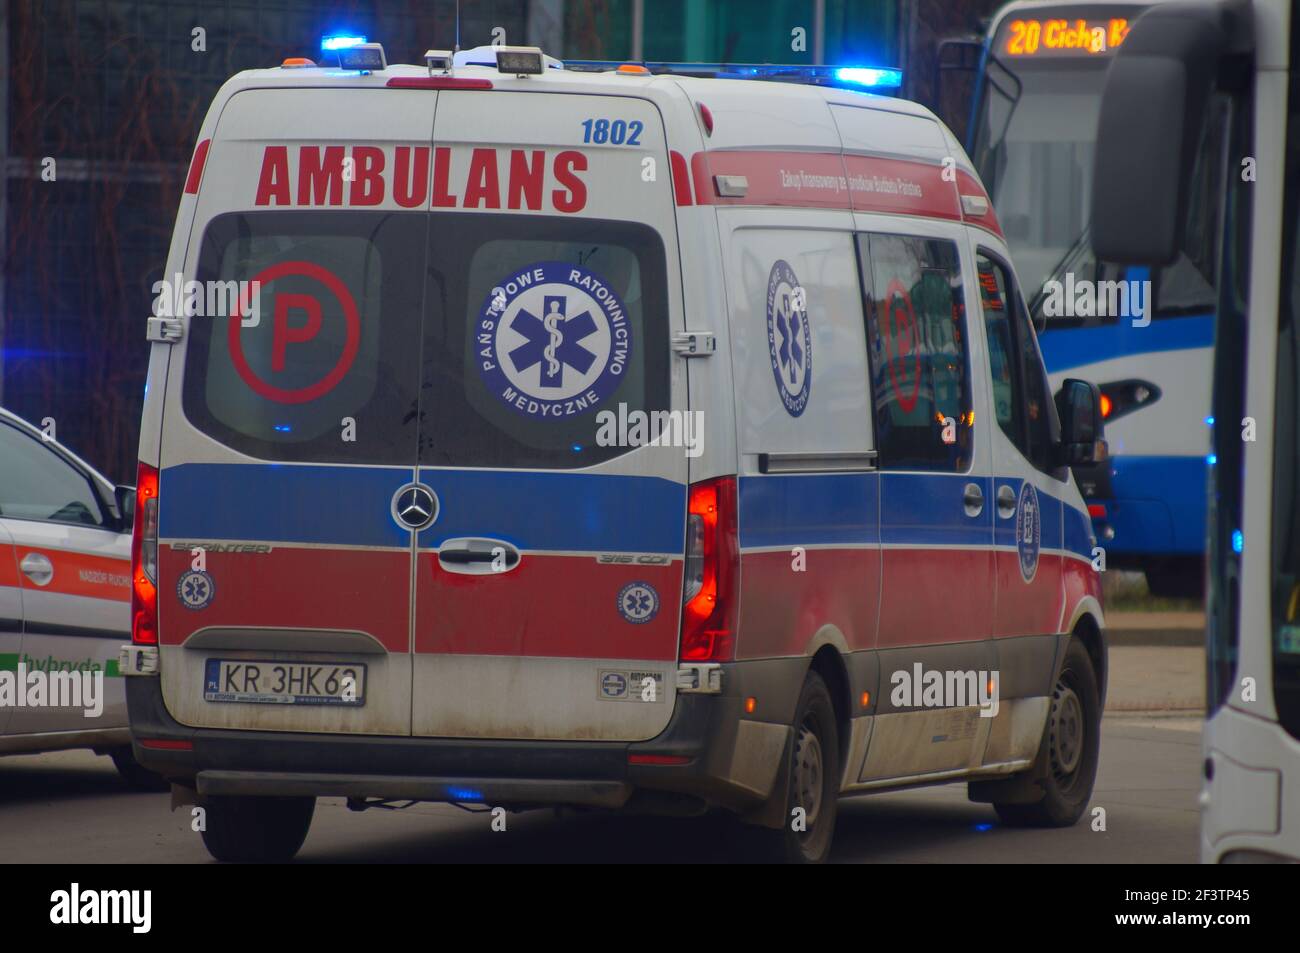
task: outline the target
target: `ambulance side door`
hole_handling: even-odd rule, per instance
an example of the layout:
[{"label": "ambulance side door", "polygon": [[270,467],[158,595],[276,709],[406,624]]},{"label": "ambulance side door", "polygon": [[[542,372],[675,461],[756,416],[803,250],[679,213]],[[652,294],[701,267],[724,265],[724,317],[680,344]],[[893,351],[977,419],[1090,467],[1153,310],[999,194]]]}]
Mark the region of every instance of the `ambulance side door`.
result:
[{"label": "ambulance side door", "polygon": [[1063,491],[1069,480],[1069,470],[1052,465],[1053,446],[1060,439],[1056,411],[1026,307],[1009,261],[1001,252],[981,242],[975,254],[992,380],[996,591],[994,634],[1002,703],[1014,705],[1035,698],[1026,708],[1026,737],[1002,755],[989,754],[998,761],[1030,756],[1038,735],[1027,727],[1045,717],[1064,606],[1062,570]]},{"label": "ambulance side door", "polygon": [[860,216],[858,240],[874,390],[876,446],[879,454],[882,575],[878,646],[880,686],[871,741],[859,780],[863,783],[968,769],[981,763],[990,721],[977,708],[993,662],[990,638],[993,611],[991,461],[984,429],[975,424],[982,393],[973,371],[980,352],[973,348],[959,235],[948,223]]}]

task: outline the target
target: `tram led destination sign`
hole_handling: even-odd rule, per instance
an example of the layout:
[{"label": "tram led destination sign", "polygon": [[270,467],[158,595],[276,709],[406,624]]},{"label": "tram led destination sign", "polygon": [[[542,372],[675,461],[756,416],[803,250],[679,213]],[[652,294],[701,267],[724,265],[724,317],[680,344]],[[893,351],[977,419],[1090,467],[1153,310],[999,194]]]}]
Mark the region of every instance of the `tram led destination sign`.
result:
[{"label": "tram led destination sign", "polygon": [[1114,52],[1123,42],[1129,31],[1130,21],[1126,18],[1115,17],[1100,19],[1047,17],[1039,19],[1016,18],[1002,22],[996,47],[1003,56],[1020,59],[1029,58],[1106,56]]}]

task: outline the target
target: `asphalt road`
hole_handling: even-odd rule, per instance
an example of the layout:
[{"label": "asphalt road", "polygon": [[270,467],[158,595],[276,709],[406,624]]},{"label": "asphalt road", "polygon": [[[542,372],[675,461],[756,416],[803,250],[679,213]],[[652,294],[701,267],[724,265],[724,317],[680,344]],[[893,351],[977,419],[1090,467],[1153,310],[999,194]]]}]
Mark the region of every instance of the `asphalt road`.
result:
[{"label": "asphalt road", "polygon": [[[1192,713],[1106,715],[1100,772],[1089,813],[1073,828],[1062,830],[1017,830],[1000,827],[992,808],[967,801],[963,784],[843,800],[832,858],[834,862],[1196,863],[1201,719]],[[731,826],[712,818],[682,820],[531,812],[506,816],[506,831],[493,831],[490,814],[471,814],[447,805],[418,805],[402,811],[349,812],[341,799],[320,800],[300,863],[374,862],[460,863],[489,862],[717,862],[731,858]],[[191,832],[189,808],[168,812],[169,795],[127,792],[109,760],[83,751],[0,758],[0,863],[211,863],[198,834]],[[1092,812],[1105,808],[1105,831],[1092,830]]]}]

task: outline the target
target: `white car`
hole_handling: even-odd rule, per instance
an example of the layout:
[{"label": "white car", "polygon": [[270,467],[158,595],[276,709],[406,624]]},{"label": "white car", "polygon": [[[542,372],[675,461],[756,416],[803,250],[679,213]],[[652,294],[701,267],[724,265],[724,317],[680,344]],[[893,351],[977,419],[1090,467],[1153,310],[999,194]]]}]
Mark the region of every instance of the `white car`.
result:
[{"label": "white car", "polygon": [[[20,418],[0,408],[0,755],[86,747],[111,756],[123,777],[134,787],[159,788],[159,777],[141,768],[132,758],[122,679],[117,664],[117,645],[129,631],[131,523],[135,489],[116,486],[74,454]],[[68,687],[73,678],[50,679],[59,672],[77,674],[77,692],[91,688],[75,705],[61,704],[72,696],[54,697],[59,682]]]}]

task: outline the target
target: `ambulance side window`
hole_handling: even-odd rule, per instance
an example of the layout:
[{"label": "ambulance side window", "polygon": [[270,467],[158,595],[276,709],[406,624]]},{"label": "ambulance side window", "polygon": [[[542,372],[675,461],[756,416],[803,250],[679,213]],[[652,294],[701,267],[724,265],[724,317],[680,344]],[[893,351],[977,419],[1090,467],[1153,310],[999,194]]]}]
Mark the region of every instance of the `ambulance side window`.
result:
[{"label": "ambulance side window", "polygon": [[962,472],[970,467],[972,452],[972,424],[968,342],[965,324],[965,307],[957,247],[952,241],[908,236],[873,234],[858,236],[866,308],[868,345],[872,370],[879,462],[884,469],[911,469]]},{"label": "ambulance side window", "polygon": [[1053,472],[1051,448],[1058,432],[1054,406],[1027,312],[1007,266],[983,251],[976,256],[981,301],[988,341],[994,412],[1000,428],[1025,457],[1040,471]]}]

